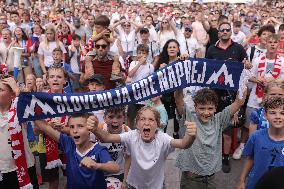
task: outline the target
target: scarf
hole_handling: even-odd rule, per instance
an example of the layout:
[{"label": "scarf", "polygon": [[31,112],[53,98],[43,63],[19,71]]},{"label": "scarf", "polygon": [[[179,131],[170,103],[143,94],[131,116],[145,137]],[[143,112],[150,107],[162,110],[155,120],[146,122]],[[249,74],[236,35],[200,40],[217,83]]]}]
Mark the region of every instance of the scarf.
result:
[{"label": "scarf", "polygon": [[20,188],[21,189],[32,189],[33,187],[31,183],[30,184],[30,179],[27,166],[25,154],[24,143],[22,131],[22,127],[19,123],[17,117],[16,109],[17,108],[13,107],[9,110],[8,115],[8,121],[9,131],[12,143],[11,148],[12,146],[12,157],[14,158],[16,167],[16,171]]},{"label": "scarf", "polygon": [[[276,55],[275,62],[274,61],[274,66],[272,74],[272,78],[273,76],[275,79],[280,75],[281,67],[281,60],[279,56],[280,55]],[[264,55],[263,58],[262,56],[258,65],[258,77],[264,77],[266,73],[265,74],[267,65],[266,62],[266,58]],[[262,102],[262,99],[264,95],[264,89],[263,85],[259,84],[257,84],[256,88],[256,92],[257,100],[259,103]]]},{"label": "scarf", "polygon": [[[58,143],[51,138],[47,135],[44,135],[46,148],[46,158],[47,164],[45,168],[46,169],[52,169],[58,167],[63,166],[63,165],[59,157],[58,150]],[[48,123],[55,119],[57,119],[59,118],[61,123],[64,125],[66,125],[66,116],[61,116],[63,117],[59,117],[51,119],[50,118],[48,119],[47,120]],[[48,93],[52,93],[50,89],[49,88]],[[64,93],[63,89],[62,92],[63,93]]]}]

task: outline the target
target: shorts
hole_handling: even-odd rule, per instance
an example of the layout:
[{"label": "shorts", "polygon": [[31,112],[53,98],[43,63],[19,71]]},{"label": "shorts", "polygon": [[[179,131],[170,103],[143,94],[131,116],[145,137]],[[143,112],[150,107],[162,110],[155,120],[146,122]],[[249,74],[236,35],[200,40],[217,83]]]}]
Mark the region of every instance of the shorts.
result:
[{"label": "shorts", "polygon": [[49,182],[59,179],[59,168],[57,167],[58,168],[49,169],[45,169],[45,168],[47,164],[46,157],[46,153],[39,153],[39,157],[40,165],[42,180],[44,182]]},{"label": "shorts", "polygon": [[181,180],[180,185],[180,189],[199,189],[203,188],[210,189],[216,189],[216,185],[214,177],[214,175],[201,177],[197,176],[198,177],[189,176],[188,172],[182,172]]},{"label": "shorts", "polygon": [[251,121],[251,114],[255,109],[256,108],[248,107],[246,109],[245,116],[245,120],[244,127],[249,128]]},{"label": "shorts", "polygon": [[[4,180],[0,181],[0,188],[3,189],[20,189],[18,179],[16,171],[13,171],[8,173],[3,173],[3,179]],[[39,187],[37,177],[36,170],[35,166],[28,168],[28,172],[30,177],[30,181],[33,186],[33,189],[39,189]]]}]

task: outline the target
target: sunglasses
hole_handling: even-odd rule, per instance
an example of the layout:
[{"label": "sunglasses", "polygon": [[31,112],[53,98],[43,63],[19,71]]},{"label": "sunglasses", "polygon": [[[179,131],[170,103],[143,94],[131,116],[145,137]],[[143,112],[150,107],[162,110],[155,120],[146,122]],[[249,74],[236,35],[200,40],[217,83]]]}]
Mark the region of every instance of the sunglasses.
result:
[{"label": "sunglasses", "polygon": [[162,22],[163,24],[167,24],[169,22]]},{"label": "sunglasses", "polygon": [[109,46],[105,44],[102,45],[95,45],[96,50],[97,49],[100,49],[100,47],[103,49],[105,49]]},{"label": "sunglasses", "polygon": [[226,28],[222,29],[219,29],[219,32],[223,32],[222,33],[226,31],[226,32],[230,32],[231,30],[231,28]]},{"label": "sunglasses", "polygon": [[211,22],[218,21],[216,19],[210,21],[213,21]]},{"label": "sunglasses", "polygon": [[58,63],[57,64],[53,64],[48,68],[63,68],[63,63]]},{"label": "sunglasses", "polygon": [[123,25],[123,27],[130,27],[132,25]]},{"label": "sunglasses", "polygon": [[185,29],[186,32],[192,32],[192,30],[190,29]]}]

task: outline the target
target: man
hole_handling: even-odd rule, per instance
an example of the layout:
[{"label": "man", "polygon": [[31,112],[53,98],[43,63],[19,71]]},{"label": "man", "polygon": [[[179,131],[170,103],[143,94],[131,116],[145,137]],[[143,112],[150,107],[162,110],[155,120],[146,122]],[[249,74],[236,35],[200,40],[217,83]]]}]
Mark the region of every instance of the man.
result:
[{"label": "man", "polygon": [[193,36],[192,38],[192,28],[190,27],[186,27],[184,30],[185,43],[187,52],[189,56],[189,57],[194,58],[194,57],[201,58],[202,55],[201,52],[200,46],[197,41]]},{"label": "man", "polygon": [[[246,58],[247,60],[247,55],[245,49],[239,44],[232,41],[231,38],[232,32],[230,23],[226,22],[224,22],[219,25],[218,29],[218,33],[219,41],[214,45],[210,46],[207,52],[206,57],[206,58],[210,59],[225,60],[230,60],[234,61],[243,62]],[[231,146],[231,142],[232,128],[230,127],[223,132],[224,142],[224,147],[223,151],[224,154],[222,162],[222,168],[223,172],[228,173],[229,173],[231,168],[230,167],[229,157]],[[231,91],[221,90],[216,90],[217,95],[218,93],[219,99],[219,105],[217,111],[221,111],[233,101],[234,101],[235,96],[235,92]]]},{"label": "man", "polygon": [[109,54],[110,44],[107,39],[103,37],[98,39],[95,42],[95,46],[94,51],[90,51],[86,56],[85,60],[85,64],[82,69],[82,73],[81,75],[80,82],[84,84],[86,80],[90,78],[92,75],[96,74],[100,74],[103,76],[106,90],[110,89],[115,88],[115,82],[110,80],[111,78],[112,73],[116,72],[120,72],[119,67],[119,61],[117,56],[110,56]]}]

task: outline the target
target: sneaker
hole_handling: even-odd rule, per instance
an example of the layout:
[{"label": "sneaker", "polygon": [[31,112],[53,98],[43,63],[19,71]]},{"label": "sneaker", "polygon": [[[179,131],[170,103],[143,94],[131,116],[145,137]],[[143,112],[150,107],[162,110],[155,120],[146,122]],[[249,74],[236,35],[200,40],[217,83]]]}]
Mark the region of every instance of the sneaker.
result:
[{"label": "sneaker", "polygon": [[123,78],[121,75],[117,74],[111,74],[111,76],[110,80],[113,81],[124,79]]},{"label": "sneaker", "polygon": [[228,158],[223,157],[222,162],[222,171],[225,173],[230,173],[231,169],[230,163],[230,159]]},{"label": "sneaker", "polygon": [[237,160],[241,159],[242,154],[244,149],[244,147],[245,146],[241,145],[234,151],[232,158],[233,156],[233,159]]}]

